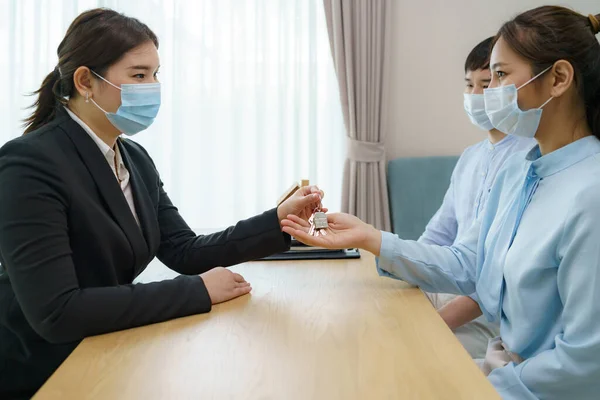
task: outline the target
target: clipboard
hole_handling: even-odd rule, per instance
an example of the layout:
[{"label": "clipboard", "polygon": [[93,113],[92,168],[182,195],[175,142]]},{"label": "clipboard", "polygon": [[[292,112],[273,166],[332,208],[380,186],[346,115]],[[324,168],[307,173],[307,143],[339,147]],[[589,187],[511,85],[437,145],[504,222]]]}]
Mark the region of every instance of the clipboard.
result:
[{"label": "clipboard", "polygon": [[326,249],[320,250],[290,250],[285,252],[273,254],[255,261],[274,261],[297,260],[323,260],[346,259],[360,259],[361,255],[358,249],[354,249],[332,250]]}]

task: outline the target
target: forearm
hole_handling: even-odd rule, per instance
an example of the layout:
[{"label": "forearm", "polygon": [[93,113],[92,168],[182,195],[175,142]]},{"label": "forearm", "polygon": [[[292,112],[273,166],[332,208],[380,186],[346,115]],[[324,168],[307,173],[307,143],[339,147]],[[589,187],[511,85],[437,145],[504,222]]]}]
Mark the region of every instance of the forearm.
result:
[{"label": "forearm", "polygon": [[440,315],[449,328],[453,330],[469,322],[482,315],[480,307],[474,300],[467,296],[461,296],[454,299],[445,305],[438,311]]},{"label": "forearm", "polygon": [[240,222],[226,230],[209,235],[195,236],[178,214],[171,212],[170,218],[164,218],[161,227],[165,230],[158,254],[158,258],[168,267],[182,274],[199,274],[217,266],[229,266],[256,259],[278,252],[288,250],[290,243],[290,237],[282,232],[276,210],[274,209],[262,214]]},{"label": "forearm", "polygon": [[475,292],[475,267],[476,257],[473,250],[464,246],[450,247],[444,247],[424,244],[413,241],[405,241],[390,233],[383,231],[381,241],[381,249],[378,261],[378,268],[381,275],[403,280],[411,284],[419,286],[425,291],[437,293],[467,294]]},{"label": "forearm", "polygon": [[207,312],[211,310],[211,299],[200,276],[182,276],[171,280],[142,284],[136,284],[106,287],[75,289],[43,299],[33,296],[18,296],[26,317],[36,332],[46,340],[53,343],[65,343],[80,340],[86,337],[161,322],[180,317]]}]

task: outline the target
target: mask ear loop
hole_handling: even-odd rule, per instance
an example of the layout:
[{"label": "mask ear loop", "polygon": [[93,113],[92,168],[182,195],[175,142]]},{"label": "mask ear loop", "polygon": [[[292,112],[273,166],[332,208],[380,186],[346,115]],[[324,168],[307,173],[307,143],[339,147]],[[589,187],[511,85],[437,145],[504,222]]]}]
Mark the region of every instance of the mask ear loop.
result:
[{"label": "mask ear loop", "polygon": [[93,98],[88,99],[98,108],[103,112],[106,114],[110,114],[106,111],[96,103],[93,99]]},{"label": "mask ear loop", "polygon": [[[110,85],[119,90],[121,91],[123,90],[119,87],[115,85],[94,71],[90,69],[91,72],[99,78],[101,79]],[[110,114],[106,111],[96,103],[93,99],[94,98],[89,98],[89,95],[87,91],[86,93],[86,103],[87,103],[91,100],[92,103],[98,108],[106,114]]]},{"label": "mask ear loop", "polygon": [[[550,66],[538,74],[522,85],[518,88],[516,89],[518,90],[522,88],[530,83],[548,71],[553,67],[553,66],[554,65]],[[541,109],[546,105],[552,100],[553,100],[553,97],[550,97],[547,101],[542,104],[538,109]]]},{"label": "mask ear loop", "polygon": [[539,109],[541,109],[546,105],[552,100],[553,100],[554,97],[550,97],[547,101],[540,106]]},{"label": "mask ear loop", "polygon": [[109,81],[105,79],[105,78],[98,74],[94,71],[90,69],[91,72],[99,78],[101,79],[115,88],[119,90],[123,90],[121,88],[115,85]]},{"label": "mask ear loop", "polygon": [[553,67],[553,66],[554,65],[550,66],[535,76],[526,82],[522,85],[517,88],[517,90],[519,90],[533,81],[548,71]]}]

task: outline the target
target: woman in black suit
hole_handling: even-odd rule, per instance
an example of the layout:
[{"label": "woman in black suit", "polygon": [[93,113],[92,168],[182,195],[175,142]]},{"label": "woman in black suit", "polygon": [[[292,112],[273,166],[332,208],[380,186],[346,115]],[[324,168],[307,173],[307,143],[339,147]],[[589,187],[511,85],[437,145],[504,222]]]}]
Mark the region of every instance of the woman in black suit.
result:
[{"label": "woman in black suit", "polygon": [[[241,276],[221,267],[259,258],[289,248],[290,237],[281,231],[280,221],[290,213],[304,218],[321,201],[322,193],[316,187],[304,188],[279,207],[212,235],[196,236],[181,217],[163,189],[163,185],[150,157],[140,145],[120,137],[121,133],[134,134],[146,128],[154,120],[160,104],[160,86],[156,78],[159,63],[157,38],[147,25],[106,8],[84,12],[72,23],[58,48],[59,66],[47,76],[39,90],[34,112],[28,120],[25,135],[6,144],[0,153],[0,399],[30,397],[85,337],[210,311],[212,305],[248,293],[252,288]],[[155,256],[170,268],[182,274],[176,279],[147,284],[131,284]]]}]

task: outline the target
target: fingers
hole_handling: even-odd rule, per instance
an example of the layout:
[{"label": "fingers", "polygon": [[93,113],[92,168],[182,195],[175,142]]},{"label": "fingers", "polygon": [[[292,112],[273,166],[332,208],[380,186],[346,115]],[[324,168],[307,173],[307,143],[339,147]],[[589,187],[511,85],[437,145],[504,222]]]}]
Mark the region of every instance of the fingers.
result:
[{"label": "fingers", "polygon": [[233,273],[234,281],[240,283],[246,282],[242,275],[241,275],[237,273]]},{"label": "fingers", "polygon": [[289,227],[295,230],[301,230],[307,233],[310,227],[309,223],[298,217],[294,215],[290,215],[289,214],[288,219],[284,219],[281,223],[282,227]]},{"label": "fingers", "polygon": [[322,243],[312,236],[303,230],[293,228],[289,226],[284,226],[283,229],[284,232],[289,234],[299,241],[310,246],[320,246]]},{"label": "fingers", "polygon": [[250,293],[252,289],[250,286],[245,286],[247,287],[240,287],[234,288],[233,293],[234,297],[237,297]]},{"label": "fingers", "polygon": [[247,293],[248,291],[249,293],[252,289],[252,286],[247,282],[243,283],[238,283],[234,284],[237,285],[230,290],[233,290],[234,292],[237,290],[241,290]]},{"label": "fingers", "polygon": [[334,213],[330,214],[327,214],[328,219],[328,223],[332,226],[336,224],[337,223],[341,223],[343,218],[344,213]]},{"label": "fingers", "polygon": [[308,186],[305,186],[300,188],[299,191],[302,195],[306,195],[312,193],[317,193],[323,196],[324,194],[324,192],[316,185],[312,185]]},{"label": "fingers", "polygon": [[[309,228],[310,226],[309,222],[305,220],[305,219],[295,215],[291,214],[287,216],[289,221],[290,218],[292,220],[290,221],[300,226],[292,226],[296,229]],[[284,221],[283,219],[282,224],[283,226],[285,219]]]},{"label": "fingers", "polygon": [[291,211],[295,214],[305,213],[308,217],[315,209],[320,206],[321,202],[319,194],[312,194],[302,197],[300,197],[294,200],[294,211]]},{"label": "fingers", "polygon": [[317,198],[319,202],[320,201],[325,197],[325,193],[315,185],[311,185],[313,186],[307,186],[300,188],[297,192],[300,196],[304,197],[308,197],[317,196],[314,198]]},{"label": "fingers", "polygon": [[296,215],[291,214],[287,216],[287,220],[289,220],[301,226],[307,226],[304,224],[306,221]]},{"label": "fingers", "polygon": [[326,196],[325,195],[324,191],[321,190],[317,187],[319,186],[313,185],[315,186],[310,186],[310,190],[309,193],[315,193],[319,194],[320,198],[321,199],[322,199]]}]

